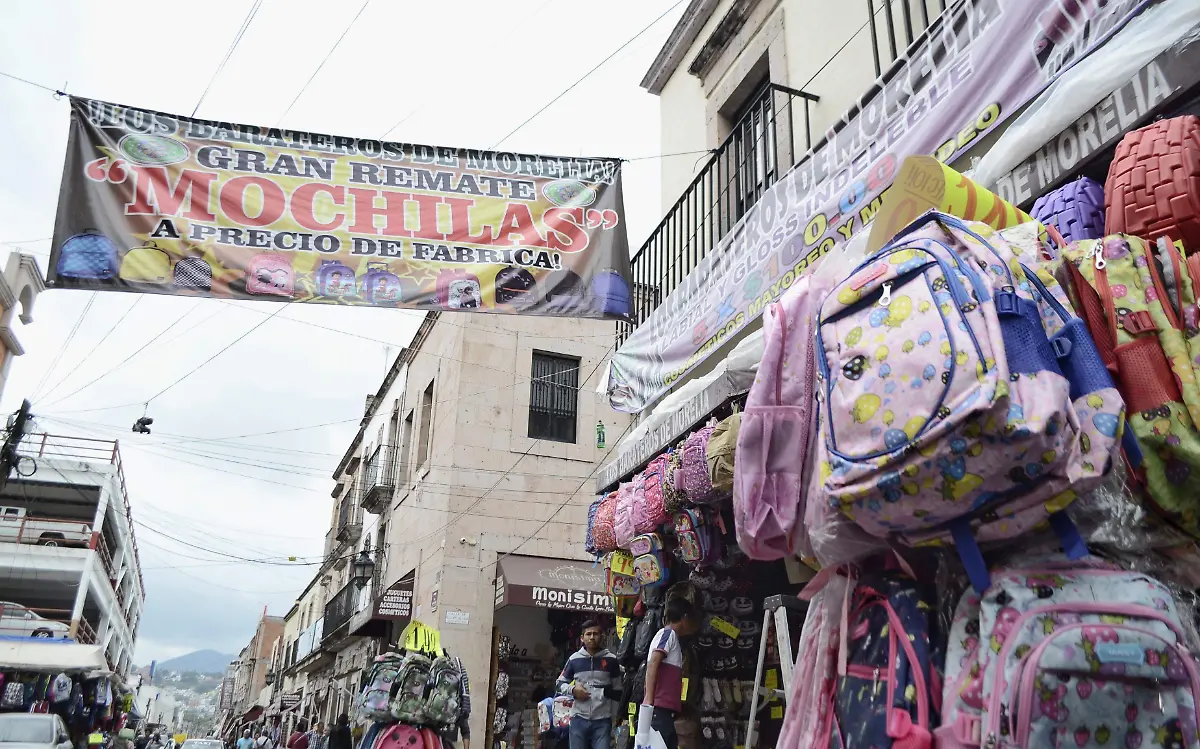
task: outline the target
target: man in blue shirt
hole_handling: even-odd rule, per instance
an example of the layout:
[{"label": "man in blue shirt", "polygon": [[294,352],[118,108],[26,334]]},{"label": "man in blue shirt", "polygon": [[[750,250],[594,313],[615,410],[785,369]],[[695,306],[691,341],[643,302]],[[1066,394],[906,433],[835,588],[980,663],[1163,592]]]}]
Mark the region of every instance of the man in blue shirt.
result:
[{"label": "man in blue shirt", "polygon": [[589,620],[584,623],[581,638],[582,648],[571,655],[557,681],[558,693],[574,697],[569,733],[571,749],[610,749],[614,706],[620,697],[619,683],[621,676],[620,667],[615,656],[602,646],[603,630],[597,622]]},{"label": "man in blue shirt", "polygon": [[241,738],[238,739],[237,744],[237,749],[253,749],[254,745],[254,741],[251,737],[251,733],[250,729],[245,729]]}]

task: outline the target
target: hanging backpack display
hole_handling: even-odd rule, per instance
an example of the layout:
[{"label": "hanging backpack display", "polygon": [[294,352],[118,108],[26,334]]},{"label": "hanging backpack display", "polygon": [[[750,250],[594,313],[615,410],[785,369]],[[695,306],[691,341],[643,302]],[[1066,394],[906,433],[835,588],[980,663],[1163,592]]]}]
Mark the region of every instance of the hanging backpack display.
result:
[{"label": "hanging backpack display", "polygon": [[152,241],[148,241],[142,246],[130,249],[122,258],[119,274],[120,280],[132,283],[146,283],[155,284],[166,283],[171,276],[171,264],[170,259],[166,252],[159,248]]},{"label": "hanging backpack display", "polygon": [[494,283],[496,305],[514,305],[519,306],[528,301],[529,292],[536,288],[536,281],[532,274],[526,269],[518,266],[506,266],[497,272]]},{"label": "hanging backpack display", "polygon": [[25,703],[25,685],[19,681],[9,680],[4,684],[3,691],[0,695],[0,708],[10,709],[14,709],[23,707]]},{"label": "hanging backpack display", "polygon": [[435,302],[444,309],[450,310],[475,309],[482,307],[482,299],[479,281],[475,276],[463,270],[441,270],[437,276]]},{"label": "hanging backpack display", "polygon": [[246,289],[250,294],[292,297],[294,293],[294,275],[290,256],[278,253],[264,253],[252,257],[246,268]]},{"label": "hanging backpack display", "polygon": [[634,567],[634,557],[629,551],[617,550],[610,554],[606,564],[606,591],[609,595],[619,598],[636,598],[640,592],[641,585],[633,573]]},{"label": "hanging backpack display", "polygon": [[708,442],[714,430],[714,426],[707,426],[688,436],[684,443],[680,469],[676,480],[677,486],[681,486],[690,503],[703,504],[719,502],[724,497],[713,488],[708,468],[707,451]]},{"label": "hanging backpack display", "polygon": [[592,531],[592,543],[597,553],[604,553],[618,548],[615,529],[615,517],[618,499],[617,492],[610,492],[601,500],[596,512],[595,521]]},{"label": "hanging backpack display", "polygon": [[630,541],[637,534],[635,525],[634,512],[635,499],[634,494],[635,481],[620,483],[618,491],[614,519],[614,529],[616,545],[620,548],[628,549]]},{"label": "hanging backpack display", "polygon": [[705,453],[709,476],[709,481],[714,491],[726,497],[733,491],[736,447],[742,416],[735,406],[734,413],[717,423],[705,447]]},{"label": "hanging backpack display", "polygon": [[442,726],[451,726],[458,720],[460,709],[460,691],[461,673],[453,659],[443,654],[434,660],[429,671],[429,684],[422,709],[424,723]]},{"label": "hanging backpack display", "polygon": [[690,565],[703,567],[712,564],[720,558],[723,547],[721,540],[721,532],[716,524],[721,518],[715,511],[707,511],[702,508],[687,508],[674,514],[674,531],[679,544],[678,553],[681,560]]},{"label": "hanging backpack display", "polygon": [[633,563],[634,575],[641,587],[656,587],[666,584],[669,580],[669,566],[664,553],[662,537],[655,533],[650,533],[637,536],[631,541],[630,552],[633,556]]},{"label": "hanging backpack display", "polygon": [[420,724],[424,717],[424,700],[426,686],[429,680],[432,661],[422,653],[410,652],[405,655],[395,680],[394,695],[390,704],[390,712],[393,719],[402,722]]},{"label": "hanging backpack display", "polygon": [[387,263],[376,261],[367,263],[366,267],[367,271],[361,282],[361,296],[368,302],[372,304],[393,304],[403,300],[401,280],[398,276],[391,272]]},{"label": "hanging backpack display", "polygon": [[55,274],[62,277],[88,280],[110,280],[117,276],[119,263],[117,246],[97,230],[86,230],[67,239],[60,248]]},{"label": "hanging backpack display", "polygon": [[390,719],[390,697],[393,685],[398,678],[404,657],[394,654],[386,654],[377,657],[373,663],[368,681],[368,687],[362,693],[359,700],[360,714],[373,720],[384,721]]},{"label": "hanging backpack display", "polygon": [[173,284],[176,288],[185,289],[194,289],[206,291],[211,290],[213,277],[212,267],[207,261],[199,257],[186,257],[177,262],[173,271]]},{"label": "hanging backpack display", "polygon": [[343,263],[337,260],[322,260],[315,273],[315,280],[317,288],[317,294],[324,297],[339,298],[354,295],[356,282],[354,271]]},{"label": "hanging backpack display", "polygon": [[687,495],[678,484],[678,472],[682,465],[682,442],[668,453],[668,460],[664,470],[663,491],[663,501],[664,509],[668,514],[672,515],[684,506],[687,501]]},{"label": "hanging backpack display", "polygon": [[386,727],[375,742],[374,749],[423,749],[423,741],[418,728],[403,723],[396,723]]},{"label": "hanging backpack display", "polygon": [[650,461],[643,473],[643,512],[635,515],[636,530],[640,533],[649,533],[668,521],[670,517],[665,508],[664,491],[664,486],[667,480],[665,472],[669,462],[669,455],[660,455]]}]

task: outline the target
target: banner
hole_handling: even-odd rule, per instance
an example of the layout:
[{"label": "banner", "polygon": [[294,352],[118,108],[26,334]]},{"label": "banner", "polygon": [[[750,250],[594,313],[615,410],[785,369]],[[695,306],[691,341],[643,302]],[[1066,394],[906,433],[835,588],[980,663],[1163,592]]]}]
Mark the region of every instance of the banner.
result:
[{"label": "banner", "polygon": [[638,413],[755,319],[792,284],[873,219],[905,156],[930,154],[947,163],[971,147],[1043,89],[1056,76],[1101,43],[1149,3],[1145,0],[1045,3],[1022,0],[964,0],[941,15],[890,74],[879,80],[800,163],[773,185],[632,334],[612,357],[607,392],[613,409]]},{"label": "banner", "polygon": [[619,159],[553,157],[418,145],[200,120],[72,97],[71,127],[50,263],[50,287],[402,308],[623,319],[631,312],[628,249],[623,211]]}]

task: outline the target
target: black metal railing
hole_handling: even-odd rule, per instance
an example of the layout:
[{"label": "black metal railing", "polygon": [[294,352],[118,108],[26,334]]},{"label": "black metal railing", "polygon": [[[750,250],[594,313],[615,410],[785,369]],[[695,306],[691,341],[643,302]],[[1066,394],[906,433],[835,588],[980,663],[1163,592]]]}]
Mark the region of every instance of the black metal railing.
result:
[{"label": "black metal railing", "polygon": [[631,261],[634,289],[633,325],[620,325],[619,341],[623,341],[687,276],[762,196],[812,145],[809,111],[810,103],[820,100],[814,95],[775,84],[767,84],[747,108],[724,141],[712,153],[707,163],[668,212]]},{"label": "black metal railing", "polygon": [[396,460],[397,450],[393,446],[382,445],[368,458],[361,482],[361,506],[364,511],[376,514],[382,511],[394,492],[396,485]]},{"label": "black metal railing", "polygon": [[866,0],[875,74],[877,77],[900,56],[931,23],[936,16],[947,10],[948,3],[944,0],[879,0]]},{"label": "black metal railing", "polygon": [[356,603],[359,590],[353,582],[349,582],[325,605],[324,626],[324,635],[321,641],[327,641],[333,638],[339,628],[347,622],[355,612]]},{"label": "black metal railing", "polygon": [[339,543],[334,551],[339,551],[349,544],[356,543],[361,534],[362,526],[361,510],[356,503],[355,493],[352,492],[343,498],[339,505],[338,520],[336,531],[336,538]]}]

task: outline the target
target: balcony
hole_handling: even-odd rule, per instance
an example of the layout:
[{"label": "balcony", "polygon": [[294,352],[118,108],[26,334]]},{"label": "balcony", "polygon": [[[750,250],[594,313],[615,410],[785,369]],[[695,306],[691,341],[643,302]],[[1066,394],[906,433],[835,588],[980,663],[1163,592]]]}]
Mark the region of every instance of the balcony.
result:
[{"label": "balcony", "polygon": [[618,336],[621,343],[674,290],[762,196],[812,145],[808,106],[819,99],[814,95],[775,84],[767,84],[750,102],[726,139],[715,149],[707,162],[632,259],[632,275],[635,289],[633,323],[621,325]]},{"label": "balcony", "polygon": [[345,626],[356,611],[361,591],[351,581],[341,588],[326,605],[324,615],[324,629],[321,641],[321,647],[325,649],[338,650],[343,649],[339,646],[345,638]]},{"label": "balcony", "polygon": [[362,509],[356,506],[354,492],[351,492],[340,502],[335,536],[338,542],[334,552],[339,552],[347,547],[356,544],[361,537],[362,529]]},{"label": "balcony", "polygon": [[377,448],[368,460],[360,485],[361,489],[360,505],[365,512],[378,515],[385,510],[396,488],[396,460],[397,450],[392,446],[384,445]]}]

